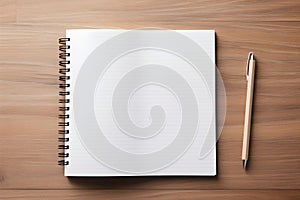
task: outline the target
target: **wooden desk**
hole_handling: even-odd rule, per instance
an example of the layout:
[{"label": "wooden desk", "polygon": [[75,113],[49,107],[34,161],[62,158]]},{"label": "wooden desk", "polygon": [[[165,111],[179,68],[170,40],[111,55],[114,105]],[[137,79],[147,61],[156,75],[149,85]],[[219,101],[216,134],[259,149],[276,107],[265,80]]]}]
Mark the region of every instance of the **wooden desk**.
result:
[{"label": "wooden desk", "polygon": [[[0,128],[0,198],[53,199],[92,199],[96,197],[106,199],[130,199],[134,197],[141,199],[185,199],[216,198],[229,199],[245,197],[264,199],[295,199],[300,196],[300,51],[300,1],[294,0],[280,1],[219,1],[215,3],[208,1],[117,1],[113,0],[93,1],[48,1],[43,3],[30,0],[0,0],[0,85],[1,91]],[[218,177],[149,177],[127,178],[67,178],[63,176],[63,168],[57,165],[58,64],[58,48],[57,39],[63,36],[66,28],[115,28],[125,28],[158,27],[170,29],[215,29],[217,36],[217,64],[225,81],[228,102],[226,123],[218,145]],[[257,67],[253,117],[252,145],[248,172],[242,170],[241,153],[246,85],[245,74],[245,62],[249,50],[254,50],[257,61]]]}]

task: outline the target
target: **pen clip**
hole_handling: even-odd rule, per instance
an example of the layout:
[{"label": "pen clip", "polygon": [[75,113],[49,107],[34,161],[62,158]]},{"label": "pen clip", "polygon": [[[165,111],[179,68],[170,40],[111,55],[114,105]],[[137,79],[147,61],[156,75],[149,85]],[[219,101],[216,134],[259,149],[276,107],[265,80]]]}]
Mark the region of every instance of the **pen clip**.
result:
[{"label": "pen clip", "polygon": [[251,57],[253,54],[253,52],[249,52],[247,61],[246,70],[246,80],[248,80],[249,76],[249,66]]}]

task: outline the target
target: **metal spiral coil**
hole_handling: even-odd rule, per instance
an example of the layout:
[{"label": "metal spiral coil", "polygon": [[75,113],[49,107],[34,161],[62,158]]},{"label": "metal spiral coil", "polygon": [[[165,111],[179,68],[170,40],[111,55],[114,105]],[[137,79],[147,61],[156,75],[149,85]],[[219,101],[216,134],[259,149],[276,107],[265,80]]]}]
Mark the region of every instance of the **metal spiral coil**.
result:
[{"label": "metal spiral coil", "polygon": [[70,86],[70,84],[65,81],[70,80],[70,76],[68,76],[68,72],[70,72],[70,68],[66,67],[70,64],[70,61],[66,59],[71,55],[66,50],[71,48],[70,47],[67,43],[71,39],[69,38],[59,38],[59,52],[60,50],[59,57],[59,67],[60,65],[59,72],[59,81],[62,82],[58,85],[61,90],[59,92],[60,99],[59,97],[59,105],[60,103],[59,110],[60,114],[58,116],[59,121],[58,124],[59,127],[58,134],[62,136],[58,138],[59,146],[58,144],[58,149],[63,151],[65,152],[59,152],[57,156],[61,159],[58,161],[58,165],[69,165],[69,161],[65,160],[69,157],[69,153],[68,153],[64,151],[69,149],[69,145],[66,143],[69,142],[69,137],[66,136],[69,134],[69,130],[67,130],[68,125],[69,127],[69,122],[66,121],[66,119],[69,119],[69,114],[65,113],[71,109],[67,105],[70,101],[70,99],[68,99],[68,95],[70,95],[70,91],[67,91]]}]

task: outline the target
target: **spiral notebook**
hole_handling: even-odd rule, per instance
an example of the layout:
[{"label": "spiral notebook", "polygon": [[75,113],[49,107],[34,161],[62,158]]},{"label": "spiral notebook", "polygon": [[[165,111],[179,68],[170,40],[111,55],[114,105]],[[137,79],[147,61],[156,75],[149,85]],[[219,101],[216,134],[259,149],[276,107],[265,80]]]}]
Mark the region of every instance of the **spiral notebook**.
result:
[{"label": "spiral notebook", "polygon": [[80,29],[66,31],[66,37],[59,40],[60,60],[60,90],[59,139],[60,159],[58,163],[64,166],[64,176],[159,176],[164,175],[211,176],[216,175],[216,146],[215,77],[215,32],[211,30],[119,30]]}]

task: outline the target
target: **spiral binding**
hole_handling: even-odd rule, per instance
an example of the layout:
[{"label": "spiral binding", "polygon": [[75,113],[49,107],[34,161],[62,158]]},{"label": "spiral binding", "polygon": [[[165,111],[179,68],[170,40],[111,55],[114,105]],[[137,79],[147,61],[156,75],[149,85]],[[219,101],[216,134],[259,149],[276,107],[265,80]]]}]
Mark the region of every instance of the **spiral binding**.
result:
[{"label": "spiral binding", "polygon": [[71,39],[69,38],[59,38],[59,52],[60,50],[59,57],[59,67],[60,65],[59,72],[59,81],[61,82],[58,87],[62,90],[58,92],[60,97],[59,100],[60,105],[59,108],[60,113],[58,116],[59,120],[58,124],[59,128],[58,133],[59,135],[63,135],[58,138],[59,146],[58,144],[58,149],[63,151],[65,152],[60,152],[59,151],[58,156],[60,160],[58,161],[58,165],[68,165],[69,163],[70,162],[65,159],[69,157],[69,153],[66,152],[65,151],[69,149],[69,144],[68,146],[69,138],[65,135],[69,134],[69,130],[67,130],[68,125],[69,127],[69,122],[66,121],[66,119],[69,119],[69,114],[65,113],[71,109],[66,105],[71,101],[66,97],[71,94],[70,93],[70,92],[66,90],[70,87],[70,84],[65,81],[70,80],[70,76],[68,76],[68,72],[70,72],[70,68],[67,68],[68,64],[70,64],[70,61],[66,59],[71,55],[66,50],[71,48],[70,47],[67,43]]}]

